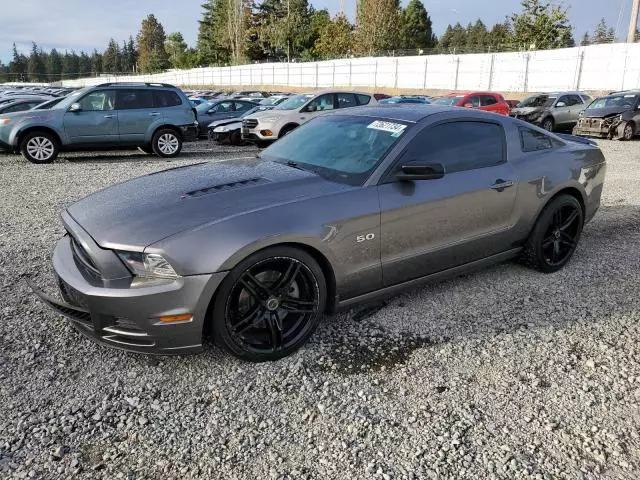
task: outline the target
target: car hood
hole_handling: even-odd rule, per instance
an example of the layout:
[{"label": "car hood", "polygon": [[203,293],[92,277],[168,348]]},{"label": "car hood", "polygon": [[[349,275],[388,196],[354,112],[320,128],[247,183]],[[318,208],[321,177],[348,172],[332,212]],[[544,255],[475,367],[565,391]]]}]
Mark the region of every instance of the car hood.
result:
[{"label": "car hood", "polygon": [[16,121],[19,121],[27,119],[42,120],[46,120],[54,117],[56,112],[55,110],[29,110],[25,111],[12,113],[0,114],[4,118],[10,118]]},{"label": "car hood", "polygon": [[208,162],[170,169],[133,179],[110,187],[92,194],[70,206],[67,211],[102,248],[141,251],[146,247],[167,237],[210,223],[214,223],[232,217],[282,204],[319,196],[353,188],[347,185],[328,181],[312,173],[269,161],[257,159],[219,162]]},{"label": "car hood", "polygon": [[512,114],[523,115],[529,115],[533,113],[543,112],[542,111],[546,108],[542,107],[518,107],[510,109]]},{"label": "car hood", "polygon": [[584,117],[591,118],[605,118],[611,116],[618,115],[625,112],[629,110],[629,108],[621,107],[608,107],[610,108],[592,109],[588,109],[584,110]]},{"label": "car hood", "polygon": [[212,122],[208,125],[208,128],[213,128],[233,123],[242,122],[242,118],[240,117],[233,117],[235,118],[230,118],[216,121]]}]

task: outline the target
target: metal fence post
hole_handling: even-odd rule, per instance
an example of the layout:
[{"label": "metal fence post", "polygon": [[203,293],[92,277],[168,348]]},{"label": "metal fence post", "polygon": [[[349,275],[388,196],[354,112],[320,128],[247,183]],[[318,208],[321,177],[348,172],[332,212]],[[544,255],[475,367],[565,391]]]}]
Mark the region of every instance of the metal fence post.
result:
[{"label": "metal fence post", "polygon": [[528,85],[529,69],[529,65],[530,57],[529,53],[525,53],[525,66],[524,83],[524,87],[523,91],[528,93]]},{"label": "metal fence post", "polygon": [[580,51],[578,55],[578,61],[576,79],[575,86],[575,90],[578,91],[580,90],[580,86],[582,73],[584,57],[584,51]]},{"label": "metal fence post", "polygon": [[375,62],[374,73],[374,88],[377,88],[377,78],[378,66],[378,62],[377,58]]},{"label": "metal fence post", "polygon": [[332,86],[335,87],[335,71],[336,67],[335,62],[333,62],[332,75]]},{"label": "metal fence post", "polygon": [[275,88],[275,64],[272,64],[272,83]]},{"label": "metal fence post", "polygon": [[495,55],[491,54],[490,66],[489,79],[488,86],[488,90],[491,91],[493,82],[494,66],[495,59]]},{"label": "metal fence post", "polygon": [[457,57],[456,60],[455,80],[454,86],[454,90],[458,90],[459,71],[460,59],[461,58]]},{"label": "metal fence post", "polygon": [[398,65],[399,63],[398,58],[395,58],[395,65],[394,84],[394,89],[397,89],[398,83]]},{"label": "metal fence post", "polygon": [[423,85],[423,89],[426,89],[427,85],[427,81],[428,63],[428,56],[425,56],[424,74]]},{"label": "metal fence post", "polygon": [[315,88],[317,89],[319,85],[319,66],[317,61],[315,64]]},{"label": "metal fence post", "polygon": [[353,86],[352,85],[352,62],[350,58],[349,63],[349,87]]}]

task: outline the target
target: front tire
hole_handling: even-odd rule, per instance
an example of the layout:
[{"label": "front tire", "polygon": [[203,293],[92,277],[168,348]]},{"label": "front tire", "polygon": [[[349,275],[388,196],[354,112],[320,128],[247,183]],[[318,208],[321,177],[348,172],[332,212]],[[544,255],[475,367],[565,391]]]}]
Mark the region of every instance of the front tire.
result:
[{"label": "front tire", "polygon": [[214,339],[220,346],[238,358],[254,362],[273,361],[289,355],[305,344],[317,327],[326,303],[326,285],[323,273],[317,262],[306,252],[290,247],[273,247],[253,254],[238,264],[226,277],[216,295],[212,312],[212,317]]},{"label": "front tire", "polygon": [[549,117],[548,117],[546,118],[545,118],[541,125],[543,129],[549,131],[549,132],[553,132],[555,128],[555,124],[553,118]]},{"label": "front tire", "polygon": [[151,145],[154,153],[159,156],[165,158],[173,158],[180,154],[183,145],[181,137],[174,130],[168,129],[161,129],[154,134]]},{"label": "front tire", "polygon": [[522,261],[528,266],[545,273],[555,273],[564,267],[572,257],[578,244],[582,231],[584,220],[582,206],[576,198],[567,194],[562,194],[548,204],[540,215],[526,243],[522,256]]},{"label": "front tire", "polygon": [[44,164],[51,163],[57,158],[59,151],[59,147],[58,140],[52,135],[46,132],[35,131],[27,134],[22,140],[20,147],[20,151],[23,157],[30,162],[36,164]]},{"label": "front tire", "polygon": [[626,122],[623,129],[622,133],[621,140],[628,141],[634,140],[633,139],[635,135],[635,129],[633,123],[629,122]]}]

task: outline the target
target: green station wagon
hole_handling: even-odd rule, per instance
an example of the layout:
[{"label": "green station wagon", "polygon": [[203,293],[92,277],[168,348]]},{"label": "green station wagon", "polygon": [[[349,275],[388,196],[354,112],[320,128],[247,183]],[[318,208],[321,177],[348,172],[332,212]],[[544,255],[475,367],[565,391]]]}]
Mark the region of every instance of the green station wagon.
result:
[{"label": "green station wagon", "polygon": [[196,112],[183,92],[176,87],[165,84],[139,83],[107,83],[76,91],[48,110],[36,110],[0,115],[0,147],[15,152],[19,151],[31,163],[52,163],[60,151],[106,149],[138,147],[147,154],[154,153],[162,157],[175,157],[181,152],[183,141],[194,141],[197,136]]}]

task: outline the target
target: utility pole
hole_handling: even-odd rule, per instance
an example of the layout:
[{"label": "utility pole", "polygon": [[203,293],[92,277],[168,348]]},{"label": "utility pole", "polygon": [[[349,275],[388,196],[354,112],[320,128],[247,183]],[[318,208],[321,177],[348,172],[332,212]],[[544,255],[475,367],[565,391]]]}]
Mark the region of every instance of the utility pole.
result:
[{"label": "utility pole", "polygon": [[640,0],[631,0],[633,1],[632,5],[630,22],[628,35],[627,42],[630,43],[635,43],[636,32],[638,24],[638,20],[640,11]]}]

